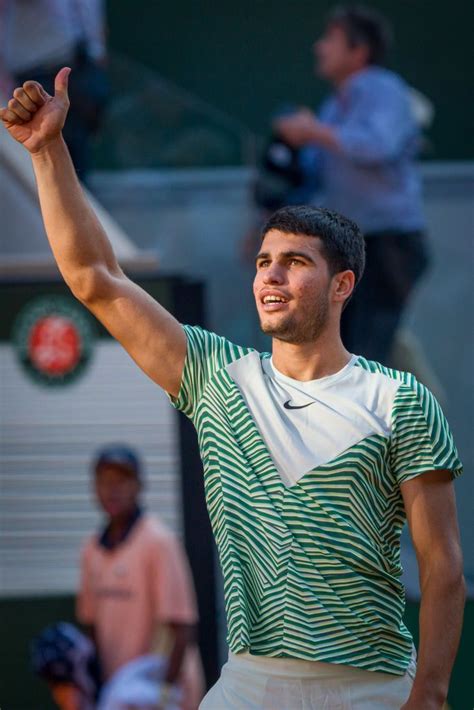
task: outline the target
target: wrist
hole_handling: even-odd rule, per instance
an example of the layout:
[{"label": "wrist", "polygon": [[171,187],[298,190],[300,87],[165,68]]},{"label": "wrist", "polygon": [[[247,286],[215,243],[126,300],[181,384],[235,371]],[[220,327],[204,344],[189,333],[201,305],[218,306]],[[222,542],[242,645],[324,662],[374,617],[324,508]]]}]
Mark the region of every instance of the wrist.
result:
[{"label": "wrist", "polygon": [[33,150],[30,151],[33,160],[38,160],[40,161],[45,158],[55,155],[58,151],[62,151],[67,148],[63,138],[62,133],[59,133],[58,135],[50,139],[46,142]]},{"label": "wrist", "polygon": [[410,701],[416,701],[419,706],[427,709],[428,710],[441,710],[447,698],[447,693],[444,689],[438,688],[431,683],[417,684],[416,681],[411,690],[409,698]]},{"label": "wrist", "polygon": [[338,142],[335,134],[332,128],[316,120],[311,132],[311,142],[328,149],[336,149],[338,146]]}]

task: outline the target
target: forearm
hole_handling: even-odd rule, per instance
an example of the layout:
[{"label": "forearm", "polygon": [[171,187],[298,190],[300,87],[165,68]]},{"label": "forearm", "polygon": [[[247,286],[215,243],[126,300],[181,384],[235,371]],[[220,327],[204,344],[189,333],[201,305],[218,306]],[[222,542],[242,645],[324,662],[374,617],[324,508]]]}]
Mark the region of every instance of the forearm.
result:
[{"label": "forearm", "polygon": [[86,295],[91,286],[92,267],[102,267],[110,271],[118,270],[118,266],[111,246],[105,233],[83,192],[78,180],[66,146],[61,135],[39,151],[32,154],[32,160],[36,178],[42,214],[47,234],[55,259],[64,278],[73,291]]},{"label": "forearm", "polygon": [[341,149],[340,141],[338,139],[336,131],[329,125],[318,121],[315,121],[313,128],[309,130],[308,137],[308,143],[331,151],[340,151]]},{"label": "forearm", "polygon": [[188,645],[194,641],[195,633],[194,626],[181,624],[168,624],[166,627],[160,626],[157,631],[154,649],[158,654],[166,656],[166,672],[163,680],[167,684],[174,684],[179,677]]},{"label": "forearm", "polygon": [[465,599],[465,585],[461,569],[453,569],[448,562],[441,565],[433,564],[422,580],[422,594],[419,617],[419,632],[420,638],[416,676],[410,697],[425,701],[430,698],[441,707],[447,696],[450,677],[460,639]]},{"label": "forearm", "polygon": [[174,645],[170,655],[168,658],[168,665],[164,681],[167,683],[172,684],[176,683],[181,671],[188,644],[188,639],[185,634],[176,637]]}]

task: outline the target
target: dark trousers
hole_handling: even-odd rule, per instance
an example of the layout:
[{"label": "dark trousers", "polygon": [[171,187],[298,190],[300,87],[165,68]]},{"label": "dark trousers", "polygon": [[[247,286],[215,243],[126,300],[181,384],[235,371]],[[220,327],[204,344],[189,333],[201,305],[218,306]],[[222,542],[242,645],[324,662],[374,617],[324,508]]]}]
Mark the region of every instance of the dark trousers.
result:
[{"label": "dark trousers", "polygon": [[366,266],[364,275],[342,315],[341,330],[344,344],[350,352],[386,364],[390,354],[395,334],[412,291],[417,282],[426,269],[429,261],[425,235],[421,232],[402,232],[388,231],[366,235]]}]

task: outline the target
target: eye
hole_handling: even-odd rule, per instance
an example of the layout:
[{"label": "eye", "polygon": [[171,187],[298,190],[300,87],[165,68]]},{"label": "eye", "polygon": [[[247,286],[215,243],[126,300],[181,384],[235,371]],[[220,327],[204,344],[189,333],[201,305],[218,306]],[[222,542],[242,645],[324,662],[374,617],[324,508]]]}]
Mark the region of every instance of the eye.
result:
[{"label": "eye", "polygon": [[269,265],[270,261],[267,259],[262,259],[264,260],[260,260],[257,264],[257,268],[263,268]]},{"label": "eye", "polygon": [[304,265],[304,263],[302,260],[295,258],[291,258],[289,262],[291,266],[292,265]]}]

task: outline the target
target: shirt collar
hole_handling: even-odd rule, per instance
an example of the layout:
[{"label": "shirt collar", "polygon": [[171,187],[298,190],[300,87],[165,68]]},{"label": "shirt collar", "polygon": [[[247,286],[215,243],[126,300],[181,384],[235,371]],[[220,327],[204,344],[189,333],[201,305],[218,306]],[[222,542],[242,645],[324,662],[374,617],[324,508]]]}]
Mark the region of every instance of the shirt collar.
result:
[{"label": "shirt collar", "polygon": [[113,542],[110,539],[110,523],[107,524],[103,530],[99,538],[99,545],[108,550],[113,550],[125,541],[128,537],[138,520],[142,517],[143,513],[142,509],[138,505],[130,518],[119,539],[118,539]]},{"label": "shirt collar", "polygon": [[366,81],[366,77],[370,77],[374,72],[374,66],[366,66],[347,77],[337,89],[335,94],[339,102],[344,106],[349,101],[353,87]]}]

